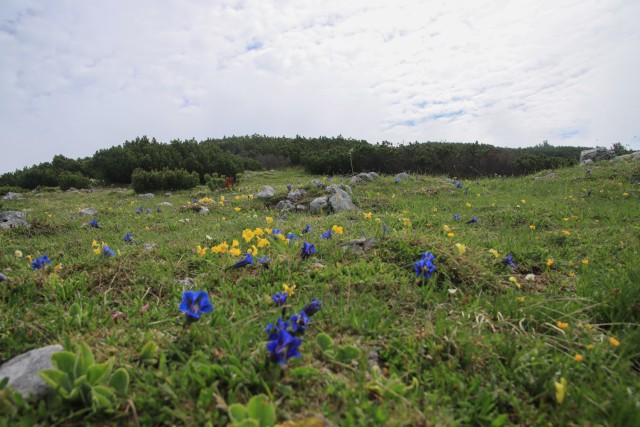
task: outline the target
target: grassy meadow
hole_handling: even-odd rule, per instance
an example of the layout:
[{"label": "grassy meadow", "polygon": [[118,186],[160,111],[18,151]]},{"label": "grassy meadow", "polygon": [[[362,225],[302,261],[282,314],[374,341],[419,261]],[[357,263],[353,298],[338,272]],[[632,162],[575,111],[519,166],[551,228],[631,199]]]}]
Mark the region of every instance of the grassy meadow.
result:
[{"label": "grassy meadow", "polygon": [[[84,342],[98,362],[110,361],[113,369],[124,368],[130,377],[127,391],[109,394],[109,404],[101,404],[94,389],[87,399],[67,399],[60,392],[38,402],[29,402],[0,385],[0,425],[258,425],[307,426],[601,425],[622,426],[640,425],[640,262],[640,163],[605,162],[592,165],[588,175],[584,166],[557,170],[555,177],[485,178],[458,184],[443,176],[415,176],[397,183],[392,176],[353,186],[353,198],[360,211],[334,214],[280,213],[271,209],[290,186],[308,188],[307,202],[323,192],[312,181],[339,183],[339,177],[309,176],[298,170],[248,173],[233,191],[211,191],[205,187],[146,200],[125,189],[99,189],[89,194],[41,190],[41,196],[26,192],[23,201],[4,201],[3,210],[25,210],[32,227],[0,232],[0,270],[8,279],[0,284],[0,361],[5,361],[28,350],[57,342],[73,353]],[[268,352],[266,326],[287,319],[316,298],[323,307],[311,317],[297,349],[302,357],[290,357],[282,367]],[[214,310],[189,323],[179,308],[185,290],[206,291]],[[416,277],[415,264],[425,252],[433,253],[436,270],[429,278]],[[348,242],[362,237],[378,239],[369,251],[353,253]],[[277,197],[267,201],[251,198],[264,184],[276,188]],[[237,268],[227,268],[244,258],[250,249],[255,263]],[[52,262],[34,270],[32,262],[46,253]],[[288,291],[285,304],[277,308],[271,295]],[[87,206],[99,210],[96,216],[77,215]],[[301,257],[305,241],[318,251]],[[200,204],[209,208],[209,214],[196,213]],[[333,226],[332,239],[321,238]],[[268,256],[268,268],[256,259]],[[105,255],[104,244],[116,254]],[[514,268],[504,260],[510,253]],[[100,228],[89,226],[95,218]],[[134,241],[123,241],[128,232]]]}]

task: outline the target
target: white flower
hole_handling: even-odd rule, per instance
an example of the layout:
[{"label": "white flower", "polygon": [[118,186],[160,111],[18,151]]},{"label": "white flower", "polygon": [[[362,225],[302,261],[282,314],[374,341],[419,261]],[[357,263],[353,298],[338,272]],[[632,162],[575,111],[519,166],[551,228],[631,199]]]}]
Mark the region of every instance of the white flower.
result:
[{"label": "white flower", "polygon": [[525,278],[527,281],[531,281],[535,280],[535,276],[536,277],[534,274],[530,273],[525,276]]}]

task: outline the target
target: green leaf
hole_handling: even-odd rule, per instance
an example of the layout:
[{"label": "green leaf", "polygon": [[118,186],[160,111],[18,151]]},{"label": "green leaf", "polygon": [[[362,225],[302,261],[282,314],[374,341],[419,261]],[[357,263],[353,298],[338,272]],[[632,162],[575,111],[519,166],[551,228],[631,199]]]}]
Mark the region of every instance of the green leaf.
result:
[{"label": "green leaf", "polygon": [[80,316],[81,314],[81,310],[80,306],[76,303],[75,303],[71,305],[69,309],[69,316],[73,317]]},{"label": "green leaf", "polygon": [[62,388],[68,389],[71,388],[66,386],[70,385],[69,379],[67,374],[57,369],[46,369],[38,372],[39,375],[43,380],[48,385],[55,390]]},{"label": "green leaf", "polygon": [[54,353],[51,358],[52,364],[58,369],[68,374],[73,375],[74,366],[75,362],[75,354],[71,352],[67,351],[59,351],[61,352]]},{"label": "green leaf", "polygon": [[73,386],[76,387],[80,386],[84,384],[88,384],[87,379],[87,375],[81,375],[80,377],[76,378],[74,382],[73,381]]},{"label": "green leaf", "polygon": [[143,347],[140,353],[139,357],[142,362],[147,363],[155,363],[158,356],[159,346],[154,342],[149,340]]},{"label": "green leaf", "polygon": [[233,427],[259,427],[260,425],[258,421],[257,420],[249,419],[245,419],[239,422],[235,422],[230,425]]},{"label": "green leaf", "polygon": [[260,394],[251,398],[247,405],[247,409],[251,418],[259,421],[260,427],[270,427],[275,424],[276,420],[275,406],[266,395]]},{"label": "green leaf", "polygon": [[234,423],[242,421],[249,418],[249,413],[246,407],[239,403],[235,403],[228,406],[228,414],[230,418]]},{"label": "green leaf", "polygon": [[76,378],[86,374],[89,367],[95,363],[93,355],[90,348],[84,343],[80,343],[76,351],[74,369],[74,373]]},{"label": "green leaf", "polygon": [[508,414],[504,413],[505,414],[501,414],[494,419],[493,420],[491,424],[491,427],[500,427],[504,425],[508,422]]},{"label": "green leaf", "polygon": [[92,388],[92,404],[93,408],[98,410],[103,409],[108,409],[112,407],[115,400],[115,394],[111,390],[104,386],[99,385]]},{"label": "green leaf", "polygon": [[333,341],[331,337],[326,334],[322,333],[321,333],[316,336],[316,342],[324,352],[325,352],[333,346]]},{"label": "green leaf", "polygon": [[106,362],[101,364],[95,364],[89,367],[87,373],[87,379],[88,383],[92,385],[96,385],[103,381],[109,375],[111,368],[111,362]]},{"label": "green leaf", "polygon": [[301,366],[302,367],[297,367],[289,370],[289,374],[291,377],[298,378],[312,377],[318,375],[319,371],[315,368],[311,367]]},{"label": "green leaf", "polygon": [[358,359],[361,355],[361,351],[357,347],[350,345],[344,347],[340,347],[336,355],[336,360],[343,363],[348,363],[355,359]]},{"label": "green leaf", "polygon": [[109,386],[113,387],[117,392],[123,395],[127,395],[128,393],[129,379],[129,375],[127,371],[123,368],[118,368],[114,373],[111,378],[109,382]]}]

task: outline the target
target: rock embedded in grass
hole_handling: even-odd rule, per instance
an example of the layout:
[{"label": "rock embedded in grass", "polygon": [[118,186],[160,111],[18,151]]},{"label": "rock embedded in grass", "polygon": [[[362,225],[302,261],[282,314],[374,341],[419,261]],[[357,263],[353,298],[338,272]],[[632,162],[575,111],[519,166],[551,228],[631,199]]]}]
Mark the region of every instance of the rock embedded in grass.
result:
[{"label": "rock embedded in grass", "polygon": [[24,213],[19,211],[6,211],[0,213],[0,228],[5,229],[9,229],[17,227],[22,227],[29,228],[30,224],[26,221]]},{"label": "rock embedded in grass", "polygon": [[7,386],[10,386],[25,397],[30,396],[37,399],[45,396],[53,390],[39,377],[38,372],[45,369],[53,368],[51,361],[51,356],[55,353],[62,351],[64,347],[56,344],[32,350],[17,356],[11,359],[0,366],[0,382],[5,378],[8,378]]}]

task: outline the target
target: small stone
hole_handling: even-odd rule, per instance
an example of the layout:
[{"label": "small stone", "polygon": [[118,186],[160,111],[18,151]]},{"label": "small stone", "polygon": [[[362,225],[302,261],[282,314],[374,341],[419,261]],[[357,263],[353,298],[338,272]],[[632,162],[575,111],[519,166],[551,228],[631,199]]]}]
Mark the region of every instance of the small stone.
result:
[{"label": "small stone", "polygon": [[209,209],[207,207],[203,206],[201,206],[198,212],[200,214],[207,214],[209,213]]},{"label": "small stone", "polygon": [[93,216],[99,213],[98,212],[95,208],[87,207],[89,208],[84,208],[78,212],[80,216],[81,215],[86,215]]},{"label": "small stone", "polygon": [[143,250],[152,250],[156,248],[157,248],[157,244],[144,243],[143,246]]},{"label": "small stone", "polygon": [[324,196],[323,197],[319,197],[314,199],[310,204],[309,209],[313,212],[323,211],[327,210],[328,206],[328,197]]},{"label": "small stone", "polygon": [[181,279],[177,281],[180,285],[181,284],[186,287],[192,287],[195,285],[195,281],[193,278],[187,277],[188,278]]},{"label": "small stone", "polygon": [[157,206],[162,207],[172,207],[173,205],[172,203],[168,202],[162,202],[157,205]]},{"label": "small stone", "polygon": [[272,197],[276,194],[274,189],[270,186],[267,185],[262,187],[262,189],[259,193],[254,196],[257,198],[268,198]]},{"label": "small stone", "polygon": [[276,210],[283,211],[293,211],[296,209],[294,204],[289,200],[284,199],[278,202],[276,206]]},{"label": "small stone", "polygon": [[153,193],[147,193],[137,196],[140,198],[149,199],[153,199],[155,197]]},{"label": "small stone", "polygon": [[17,356],[11,359],[0,366],[0,381],[5,378],[8,378],[7,386],[11,386],[16,391],[26,397],[30,395],[34,398],[40,398],[45,396],[53,390],[42,380],[38,374],[41,370],[53,368],[51,361],[51,356],[55,353],[62,351],[63,347],[56,344],[32,350]]}]

